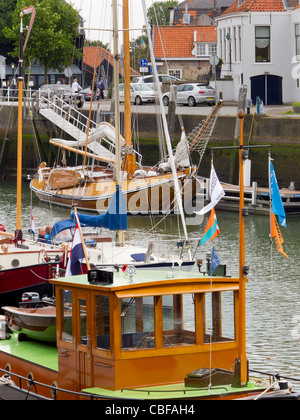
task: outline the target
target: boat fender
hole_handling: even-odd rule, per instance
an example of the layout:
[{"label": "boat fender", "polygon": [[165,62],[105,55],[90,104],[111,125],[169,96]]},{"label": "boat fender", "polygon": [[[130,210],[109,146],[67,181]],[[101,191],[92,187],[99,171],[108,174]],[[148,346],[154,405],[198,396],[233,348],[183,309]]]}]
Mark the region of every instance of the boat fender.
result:
[{"label": "boat fender", "polygon": [[0,232],[6,232],[5,226],[2,224],[0,224]]}]

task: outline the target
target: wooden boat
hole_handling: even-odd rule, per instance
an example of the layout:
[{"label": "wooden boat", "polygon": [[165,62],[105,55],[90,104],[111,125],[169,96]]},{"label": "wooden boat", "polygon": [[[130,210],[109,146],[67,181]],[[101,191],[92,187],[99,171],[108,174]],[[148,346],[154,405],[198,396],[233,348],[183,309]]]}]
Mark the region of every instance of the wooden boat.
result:
[{"label": "wooden boat", "polygon": [[[125,271],[108,272],[101,270],[90,270],[87,275],[59,278],[51,280],[56,289],[56,317],[57,339],[56,346],[36,341],[18,342],[16,335],[12,334],[10,340],[0,340],[0,370],[12,380],[24,381],[35,387],[37,397],[52,399],[86,399],[151,400],[184,400],[188,399],[209,400],[253,398],[260,399],[278,398],[299,400],[300,395],[290,390],[286,385],[250,376],[246,350],[246,298],[247,268],[245,264],[245,220],[243,186],[243,114],[240,112],[241,136],[239,151],[240,173],[240,225],[239,276],[235,278],[224,276],[208,276],[202,273],[186,272],[179,270],[162,271],[154,270],[138,270],[129,265]],[[16,386],[8,383],[3,394],[0,387],[0,399],[5,397],[7,391],[16,392]],[[276,385],[282,386],[279,395],[271,392]],[[70,323],[70,313],[66,316],[65,307],[72,307]],[[115,11],[118,3],[113,1]]]},{"label": "wooden boat", "polygon": [[[135,271],[130,267],[127,273],[120,271],[113,274],[112,285],[108,280],[106,273],[99,272],[77,277],[55,279],[57,302],[57,346],[37,341],[17,341],[17,334],[12,334],[10,340],[0,340],[0,370],[5,371],[11,380],[16,381],[14,375],[19,375],[26,379],[30,373],[37,395],[43,398],[70,399],[75,398],[149,400],[162,400],[209,399],[232,399],[258,396],[270,386],[269,380],[249,376],[247,361],[243,372],[244,325],[240,315],[244,303],[242,299],[244,278],[214,277],[180,271]],[[7,319],[10,324],[12,316],[24,318],[24,310],[4,308],[8,315]],[[280,398],[299,398],[298,394],[288,391]],[[72,311],[66,313],[65,306],[72,301]],[[212,309],[213,321],[208,320]],[[28,324],[33,325],[31,314]],[[39,329],[43,317],[38,320]],[[222,314],[226,310],[226,319]],[[212,308],[208,305],[212,300]]]},{"label": "wooden boat", "polygon": [[18,308],[6,306],[2,308],[6,317],[7,325],[12,332],[24,337],[52,343],[56,342],[56,307],[28,308]]},{"label": "wooden boat", "polygon": [[[122,164],[120,168],[122,175],[120,182],[127,204],[127,210],[129,214],[162,214],[178,210],[181,202],[185,208],[192,203],[196,195],[198,183],[195,177],[197,168],[191,164],[191,156],[196,150],[205,132],[205,145],[208,142],[221,104],[215,106],[208,117],[206,122],[198,128],[191,139],[183,138],[177,147],[175,155],[171,144],[165,113],[161,98],[159,115],[162,119],[165,139],[168,150],[168,156],[164,161],[151,168],[142,165],[142,157],[133,150],[131,121],[129,35],[128,7],[123,7],[124,26],[123,30],[124,40],[124,75],[125,81],[124,138],[120,135],[119,89],[118,85],[120,65],[119,61],[118,40],[113,43],[118,54],[114,56],[114,69],[116,116],[115,127],[108,127],[106,123],[102,123],[87,131],[84,137],[80,132],[76,141],[52,140],[50,142],[64,151],[68,150],[83,156],[84,161],[82,166],[68,167],[64,158],[62,167],[50,167],[43,163],[39,167],[38,172],[32,181],[30,187],[41,201],[66,207],[71,207],[74,203],[79,210],[91,211],[100,213],[106,211],[115,189],[116,177],[120,175],[116,169],[119,147],[122,152]],[[80,115],[73,120],[79,127],[84,116]],[[156,69],[154,53],[151,61],[155,78]],[[94,161],[92,165],[86,165],[86,160],[90,156]],[[176,166],[174,169],[170,163],[171,157],[176,159]],[[106,148],[100,143],[105,139],[109,140]],[[55,108],[55,104],[49,104],[51,111]],[[104,162],[108,166],[100,166],[99,161]],[[87,153],[88,147],[94,153]],[[90,127],[90,119],[85,126]],[[202,144],[200,154],[204,153]],[[66,114],[63,120],[69,118]],[[78,148],[85,147],[84,151]]]},{"label": "wooden boat", "polygon": [[[258,187],[255,183],[252,187],[245,187],[245,201],[251,214],[262,214],[269,215],[269,208],[270,192],[269,188]],[[237,185],[222,183],[222,186],[225,192],[225,195],[219,203],[217,208],[220,210],[229,211],[239,211],[239,186]],[[300,191],[287,188],[279,190],[282,199],[283,205],[287,214],[300,214]]]}]

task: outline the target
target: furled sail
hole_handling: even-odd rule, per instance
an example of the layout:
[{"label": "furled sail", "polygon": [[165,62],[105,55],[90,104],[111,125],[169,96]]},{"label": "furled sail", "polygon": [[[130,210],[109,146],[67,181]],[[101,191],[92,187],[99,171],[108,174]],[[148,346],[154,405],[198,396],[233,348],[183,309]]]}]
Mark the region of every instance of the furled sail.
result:
[{"label": "furled sail", "polygon": [[[103,227],[113,231],[126,230],[127,228],[127,207],[125,198],[121,188],[117,185],[116,191],[112,197],[111,201],[105,214],[96,216],[78,214],[79,221],[83,225],[91,227]],[[75,215],[73,212],[70,219],[75,219]]]}]

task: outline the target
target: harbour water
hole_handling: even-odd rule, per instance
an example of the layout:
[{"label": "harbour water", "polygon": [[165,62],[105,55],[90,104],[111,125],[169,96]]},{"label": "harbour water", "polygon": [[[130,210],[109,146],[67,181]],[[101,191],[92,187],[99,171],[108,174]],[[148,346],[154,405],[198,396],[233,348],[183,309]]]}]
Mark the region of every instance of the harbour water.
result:
[{"label": "harbour water", "polygon": [[[283,249],[289,257],[288,259],[277,252],[274,245],[272,251],[270,246],[269,235],[270,226],[268,217],[250,215],[246,220],[246,263],[250,268],[247,290],[247,352],[250,365],[250,369],[266,371],[275,374],[279,373],[300,380],[300,279],[299,268],[300,230],[300,216],[289,216],[287,222],[287,229],[281,229],[284,240]],[[178,252],[176,248],[180,221],[176,215],[164,217],[130,216],[128,222],[128,231],[125,239],[133,243],[139,243],[146,246],[151,239],[154,244],[154,252],[159,254],[171,248],[174,252]],[[217,216],[221,233],[214,242],[214,246],[222,263],[227,265],[227,275],[238,276],[238,213],[217,212]],[[22,198],[22,222],[24,231],[30,227],[30,207],[32,201],[32,211],[36,226],[42,226],[51,225],[55,222],[69,217],[71,211],[52,206],[42,205],[37,198],[31,196],[28,184],[24,184]],[[0,182],[0,224],[5,225],[7,231],[13,231],[15,227],[16,213],[16,191],[14,183]],[[188,231],[191,239],[201,237],[207,221],[207,216],[201,224],[188,224]],[[198,249],[197,256],[205,261],[207,253],[211,252],[211,242]],[[300,389],[300,383],[294,382],[295,388]]]}]

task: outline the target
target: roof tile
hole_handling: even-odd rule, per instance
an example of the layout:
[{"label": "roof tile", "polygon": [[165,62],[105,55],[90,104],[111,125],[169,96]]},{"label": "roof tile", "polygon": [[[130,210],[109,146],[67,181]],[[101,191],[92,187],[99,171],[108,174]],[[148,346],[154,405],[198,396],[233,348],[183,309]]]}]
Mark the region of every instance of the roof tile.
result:
[{"label": "roof tile", "polygon": [[155,57],[161,57],[178,58],[182,57],[187,58],[194,58],[192,51],[194,47],[194,32],[197,32],[197,42],[208,42],[217,43],[217,31],[215,26],[165,26],[163,27],[154,27],[154,34],[155,39],[154,50]]},{"label": "roof tile", "polygon": [[276,11],[283,12],[286,10],[283,3],[283,0],[244,0],[242,4],[239,7],[239,0],[236,0],[233,4],[226,9],[223,15],[234,14],[244,12],[263,12]]}]

